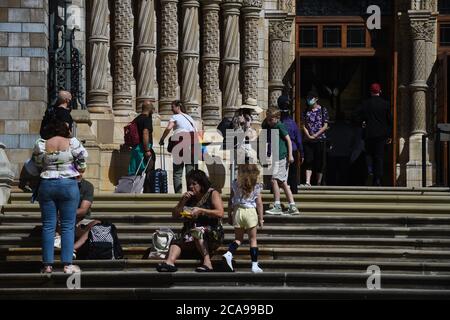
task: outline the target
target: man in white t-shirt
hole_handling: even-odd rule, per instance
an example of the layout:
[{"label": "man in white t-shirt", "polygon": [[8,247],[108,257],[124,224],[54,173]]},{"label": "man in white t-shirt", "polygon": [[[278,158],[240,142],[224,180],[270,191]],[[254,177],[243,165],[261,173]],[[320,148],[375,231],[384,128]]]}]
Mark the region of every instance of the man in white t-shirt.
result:
[{"label": "man in white t-shirt", "polygon": [[[164,146],[164,141],[173,128],[174,132],[173,135],[179,134],[184,138],[180,140],[177,138],[169,142],[168,151],[172,152],[173,147],[177,144],[177,141],[181,142],[188,138],[187,140],[192,140],[188,143],[191,153],[191,158],[189,162],[183,162],[179,163],[174,158],[173,167],[173,180],[175,193],[182,193],[182,182],[183,168],[186,167],[186,177],[195,167],[196,160],[194,162],[193,146],[195,134],[194,133],[198,131],[194,120],[187,114],[184,106],[180,100],[176,100],[172,102],[172,109],[173,115],[170,119],[168,124],[160,140],[159,144]],[[178,156],[183,157],[182,151],[179,155],[172,154],[173,157]],[[184,134],[182,133],[191,133],[189,134]]]}]

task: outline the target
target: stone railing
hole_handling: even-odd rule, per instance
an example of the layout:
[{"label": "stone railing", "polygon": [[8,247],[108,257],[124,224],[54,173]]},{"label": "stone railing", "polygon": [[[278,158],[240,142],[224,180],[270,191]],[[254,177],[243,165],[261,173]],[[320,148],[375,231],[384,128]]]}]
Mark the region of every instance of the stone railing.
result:
[{"label": "stone railing", "polygon": [[11,188],[14,178],[14,174],[11,169],[11,165],[6,154],[5,150],[6,146],[0,142],[0,207],[5,204],[6,204],[10,196]]}]

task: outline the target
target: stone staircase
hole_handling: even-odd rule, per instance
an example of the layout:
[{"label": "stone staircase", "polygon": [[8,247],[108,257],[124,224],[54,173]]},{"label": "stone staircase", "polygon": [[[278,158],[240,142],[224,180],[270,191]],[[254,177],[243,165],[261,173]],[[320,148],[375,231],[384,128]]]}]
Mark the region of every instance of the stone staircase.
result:
[{"label": "stone staircase", "polygon": [[[266,216],[264,229],[258,231],[261,267],[266,271],[262,274],[251,274],[248,242],[239,249],[235,257],[237,273],[225,273],[220,259],[233,237],[233,228],[224,223],[226,234],[225,244],[213,258],[216,272],[207,274],[194,273],[198,260],[179,260],[177,264],[180,271],[174,274],[160,274],[155,271],[155,265],[161,261],[144,259],[151,244],[152,233],[163,225],[179,231],[181,223],[171,218],[170,211],[178,199],[179,195],[145,195],[99,194],[95,197],[92,217],[116,223],[126,259],[113,261],[75,261],[82,269],[80,290],[66,289],[66,275],[55,271],[51,276],[38,274],[41,259],[40,236],[40,213],[38,205],[29,203],[29,194],[13,193],[8,204],[3,207],[0,216],[0,299],[29,298],[88,299],[111,298],[117,299],[182,298],[191,294],[199,298],[248,298],[252,299],[347,298],[365,299],[376,298],[450,298],[450,194],[448,189],[374,188],[332,188],[317,187],[302,190],[296,199],[302,214],[298,216]],[[366,270],[371,264],[381,268],[381,290],[368,290]],[[272,195],[266,192],[263,197],[266,206],[272,201]],[[225,194],[223,199],[226,208],[228,199]],[[61,265],[55,264],[56,270],[61,270]]]}]

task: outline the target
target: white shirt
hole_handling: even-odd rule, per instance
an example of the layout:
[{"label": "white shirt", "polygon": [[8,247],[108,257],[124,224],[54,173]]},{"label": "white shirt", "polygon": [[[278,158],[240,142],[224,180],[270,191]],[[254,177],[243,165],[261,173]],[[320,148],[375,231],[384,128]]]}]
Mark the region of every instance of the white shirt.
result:
[{"label": "white shirt", "polygon": [[169,121],[171,122],[175,122],[174,133],[183,132],[188,132],[197,131],[195,122],[192,117],[188,115],[183,113],[184,114],[176,114],[171,117]]}]

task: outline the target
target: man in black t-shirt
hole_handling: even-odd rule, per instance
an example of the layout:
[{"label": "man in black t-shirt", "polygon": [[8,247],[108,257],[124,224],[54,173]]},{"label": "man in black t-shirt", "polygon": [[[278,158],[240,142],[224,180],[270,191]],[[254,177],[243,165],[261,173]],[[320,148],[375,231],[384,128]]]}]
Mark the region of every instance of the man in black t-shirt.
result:
[{"label": "man in black t-shirt", "polygon": [[[136,172],[141,173],[144,169],[148,159],[152,159],[149,165],[150,169],[154,169],[154,153],[152,149],[153,141],[153,128],[152,123],[153,105],[150,100],[145,100],[142,105],[142,113],[134,120],[136,123],[138,128],[139,136],[140,143],[133,148],[131,152],[130,162],[128,169],[128,175],[135,175]],[[141,164],[143,158],[144,158],[144,162]]]},{"label": "man in black t-shirt", "polygon": [[55,119],[66,123],[72,133],[73,125],[73,121],[72,117],[70,113],[71,109],[70,104],[71,106],[72,97],[71,93],[67,91],[59,91],[56,106],[48,108],[46,112],[43,119],[41,123],[40,132],[40,136],[44,139],[49,139],[50,137],[47,131],[47,127],[50,122]]}]

